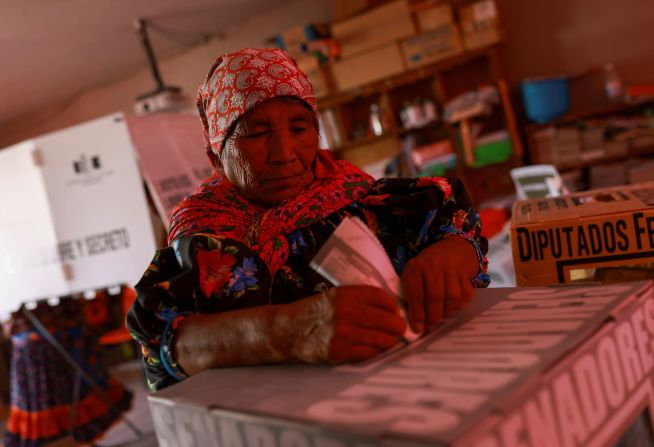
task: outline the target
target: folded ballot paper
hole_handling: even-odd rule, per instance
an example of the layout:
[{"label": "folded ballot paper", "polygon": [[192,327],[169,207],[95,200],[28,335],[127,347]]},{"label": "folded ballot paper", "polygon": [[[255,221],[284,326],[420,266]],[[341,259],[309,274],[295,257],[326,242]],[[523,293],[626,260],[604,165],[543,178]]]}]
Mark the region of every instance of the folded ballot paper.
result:
[{"label": "folded ballot paper", "polygon": [[[406,319],[407,302],[403,297],[400,278],[395,271],[391,262],[384,248],[377,238],[363,222],[357,218],[346,217],[311,261],[310,266],[336,286],[347,285],[368,285],[377,286],[396,296],[404,317]],[[405,340],[410,342],[417,339],[421,335],[415,333],[408,327],[404,335]]]}]

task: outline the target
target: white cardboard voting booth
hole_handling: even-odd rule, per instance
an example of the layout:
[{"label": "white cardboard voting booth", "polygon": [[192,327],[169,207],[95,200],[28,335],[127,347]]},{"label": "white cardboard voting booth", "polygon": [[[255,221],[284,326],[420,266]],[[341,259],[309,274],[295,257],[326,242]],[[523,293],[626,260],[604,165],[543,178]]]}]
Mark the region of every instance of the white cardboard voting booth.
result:
[{"label": "white cardboard voting booth", "polygon": [[133,284],[140,278],[155,250],[154,237],[143,184],[136,160],[136,156],[123,115],[115,114],[23,142],[0,151],[0,281],[0,314],[7,315],[25,301],[65,295],[124,283]]},{"label": "white cardboard voting booth", "polygon": [[335,367],[288,365],[208,370],[148,397],[159,446],[308,447],[423,446],[492,447],[613,446],[653,446],[652,417],[654,398],[654,290],[650,281],[603,286],[478,289],[472,305],[456,319],[446,320],[444,326],[410,345],[366,362]]}]

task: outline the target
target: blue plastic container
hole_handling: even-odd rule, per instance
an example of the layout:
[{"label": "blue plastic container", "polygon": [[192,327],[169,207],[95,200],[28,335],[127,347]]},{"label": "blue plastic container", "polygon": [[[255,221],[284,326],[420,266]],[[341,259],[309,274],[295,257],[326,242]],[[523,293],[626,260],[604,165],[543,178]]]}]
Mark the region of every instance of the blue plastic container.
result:
[{"label": "blue plastic container", "polygon": [[560,77],[534,80],[526,80],[521,83],[521,88],[523,100],[527,117],[532,121],[541,124],[561,116],[565,114],[569,108],[569,85],[568,78]]}]

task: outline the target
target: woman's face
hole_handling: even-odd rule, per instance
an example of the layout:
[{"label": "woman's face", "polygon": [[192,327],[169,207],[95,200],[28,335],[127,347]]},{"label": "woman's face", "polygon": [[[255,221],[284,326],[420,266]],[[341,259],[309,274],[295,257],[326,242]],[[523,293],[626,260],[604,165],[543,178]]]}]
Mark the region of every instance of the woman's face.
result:
[{"label": "woman's face", "polygon": [[312,112],[301,104],[285,98],[274,98],[258,105],[240,119],[231,135],[227,140],[218,160],[218,168],[222,170],[229,181],[251,202],[266,207],[273,206],[287,199],[292,199],[314,181],[312,165],[318,149],[318,132],[314,123]]}]

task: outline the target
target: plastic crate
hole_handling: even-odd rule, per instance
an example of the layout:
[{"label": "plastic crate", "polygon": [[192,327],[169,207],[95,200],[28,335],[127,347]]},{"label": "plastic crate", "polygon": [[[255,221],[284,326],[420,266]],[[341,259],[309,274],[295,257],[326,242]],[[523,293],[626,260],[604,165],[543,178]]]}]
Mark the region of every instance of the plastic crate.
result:
[{"label": "plastic crate", "polygon": [[528,119],[537,123],[542,124],[565,114],[569,108],[569,83],[567,78],[559,77],[561,78],[554,78],[534,80],[526,80],[521,83],[521,89],[526,115]]},{"label": "plastic crate", "polygon": [[490,164],[500,163],[507,160],[511,156],[512,150],[511,140],[506,140],[486,143],[475,147],[474,152],[475,160],[472,167],[478,167]]}]

